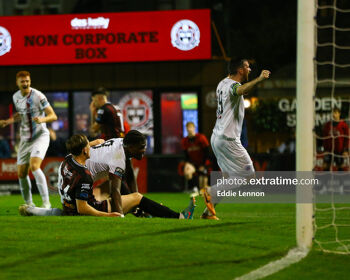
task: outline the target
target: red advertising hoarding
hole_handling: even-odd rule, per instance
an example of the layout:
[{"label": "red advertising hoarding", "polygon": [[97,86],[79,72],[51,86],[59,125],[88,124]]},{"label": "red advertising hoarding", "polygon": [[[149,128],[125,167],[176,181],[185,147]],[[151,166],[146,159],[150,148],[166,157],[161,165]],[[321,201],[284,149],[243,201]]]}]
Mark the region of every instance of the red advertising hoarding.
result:
[{"label": "red advertising hoarding", "polygon": [[211,58],[211,43],[210,10],[183,10],[147,12],[80,14],[41,16],[28,16],[0,17],[0,65],[23,65],[93,63],[151,61],[186,60],[202,60]]}]

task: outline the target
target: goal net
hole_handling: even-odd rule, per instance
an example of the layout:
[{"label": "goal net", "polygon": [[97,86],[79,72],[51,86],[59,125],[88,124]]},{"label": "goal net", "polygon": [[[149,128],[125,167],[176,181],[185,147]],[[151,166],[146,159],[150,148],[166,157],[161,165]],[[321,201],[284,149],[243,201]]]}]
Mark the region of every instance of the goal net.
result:
[{"label": "goal net", "polygon": [[[350,0],[316,0],[315,35],[315,99],[315,115],[314,144],[314,159],[316,171],[329,171],[334,183],[318,189],[315,194],[314,213],[314,243],[321,251],[342,254],[350,254],[350,204],[336,202],[338,197],[350,194],[349,134],[350,116],[350,17]],[[329,202],[325,203],[317,203],[318,196],[325,194],[330,197]]]}]

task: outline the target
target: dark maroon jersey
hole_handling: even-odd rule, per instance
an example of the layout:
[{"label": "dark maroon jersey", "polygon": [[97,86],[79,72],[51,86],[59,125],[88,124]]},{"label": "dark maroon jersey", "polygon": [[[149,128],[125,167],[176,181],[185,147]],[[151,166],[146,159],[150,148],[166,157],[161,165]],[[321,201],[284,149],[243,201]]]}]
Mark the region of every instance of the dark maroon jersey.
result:
[{"label": "dark maroon jersey", "polygon": [[193,164],[198,168],[198,167],[202,165],[206,165],[206,162],[208,159],[207,151],[209,146],[209,142],[204,134],[197,133],[194,137],[188,137],[188,136],[182,139],[181,146],[182,144],[182,149],[185,151],[188,158],[187,160]]},{"label": "dark maroon jersey", "polygon": [[68,155],[65,159],[61,164],[59,168],[58,175],[59,176],[58,183],[58,188],[65,215],[78,215],[76,203],[76,199],[87,201],[90,205],[94,207],[95,203],[97,202],[93,194],[92,188],[93,184],[93,180],[90,171],[84,166],[80,164],[73,159],[72,155]]},{"label": "dark maroon jersey", "polygon": [[343,152],[347,152],[349,149],[349,145],[350,141],[349,136],[349,128],[347,124],[343,121],[342,120],[338,122],[334,121],[331,121],[326,123],[323,128],[323,136],[326,137],[323,142],[323,144],[325,151],[330,152],[337,154],[342,154]]},{"label": "dark maroon jersey", "polygon": [[108,102],[107,103],[102,106],[102,107],[98,109],[97,114],[96,121],[101,127],[101,134],[102,132],[101,138],[108,140],[112,138],[120,138],[124,136],[124,132],[123,121],[122,113],[120,109],[114,105]]}]

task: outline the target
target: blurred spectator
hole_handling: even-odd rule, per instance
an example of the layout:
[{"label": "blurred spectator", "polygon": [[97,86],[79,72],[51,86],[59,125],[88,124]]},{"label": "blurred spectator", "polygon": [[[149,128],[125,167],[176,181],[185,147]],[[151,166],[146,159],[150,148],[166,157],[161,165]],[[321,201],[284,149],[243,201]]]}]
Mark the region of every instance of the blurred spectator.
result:
[{"label": "blurred spectator", "polygon": [[76,129],[77,133],[83,133],[87,131],[88,131],[88,121],[89,117],[88,114],[82,113],[81,114],[77,114],[75,115]]},{"label": "blurred spectator", "polygon": [[57,137],[56,131],[51,128],[49,128],[50,140],[50,144],[46,155],[52,157],[64,157],[67,153],[65,145],[65,140],[60,137]]},{"label": "blurred spectator", "polygon": [[11,156],[11,152],[9,144],[7,140],[1,135],[0,136],[0,158],[10,158]]},{"label": "blurred spectator", "polygon": [[193,122],[188,122],[186,125],[188,136],[182,139],[182,148],[185,154],[185,162],[179,164],[179,174],[185,176],[185,183],[189,188],[193,188],[198,187],[201,189],[208,186],[208,172],[211,167],[211,163],[209,159],[209,143],[205,135],[200,133],[195,133],[195,126]]},{"label": "blurred spectator", "polygon": [[323,145],[325,154],[324,159],[324,171],[333,170],[341,170],[345,171],[349,169],[349,141],[350,143],[349,134],[349,128],[345,121],[340,119],[341,113],[338,108],[333,108],[332,120],[326,123],[323,128]]}]

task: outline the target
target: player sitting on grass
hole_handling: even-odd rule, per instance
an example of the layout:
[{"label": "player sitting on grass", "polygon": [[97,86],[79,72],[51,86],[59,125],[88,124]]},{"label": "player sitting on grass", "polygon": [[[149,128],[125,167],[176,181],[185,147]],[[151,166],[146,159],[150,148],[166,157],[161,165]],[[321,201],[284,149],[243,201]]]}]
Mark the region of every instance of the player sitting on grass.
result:
[{"label": "player sitting on grass", "polygon": [[[58,186],[62,204],[63,210],[57,208],[49,209],[40,208],[27,205],[20,206],[19,211],[21,215],[26,216],[37,215],[35,216],[80,215],[103,216],[112,217],[123,217],[123,214],[116,211],[114,200],[116,196],[115,190],[112,188],[111,198],[103,201],[97,201],[93,194],[92,188],[93,180],[90,172],[85,165],[90,156],[90,145],[85,135],[73,135],[66,143],[67,149],[70,153],[61,164],[59,170],[59,179]],[[190,204],[184,211],[178,213],[143,196],[142,194],[136,192],[134,193],[122,196],[122,209],[124,213],[127,213],[136,206],[155,217],[182,219],[192,219],[195,206],[192,198]]]}]

